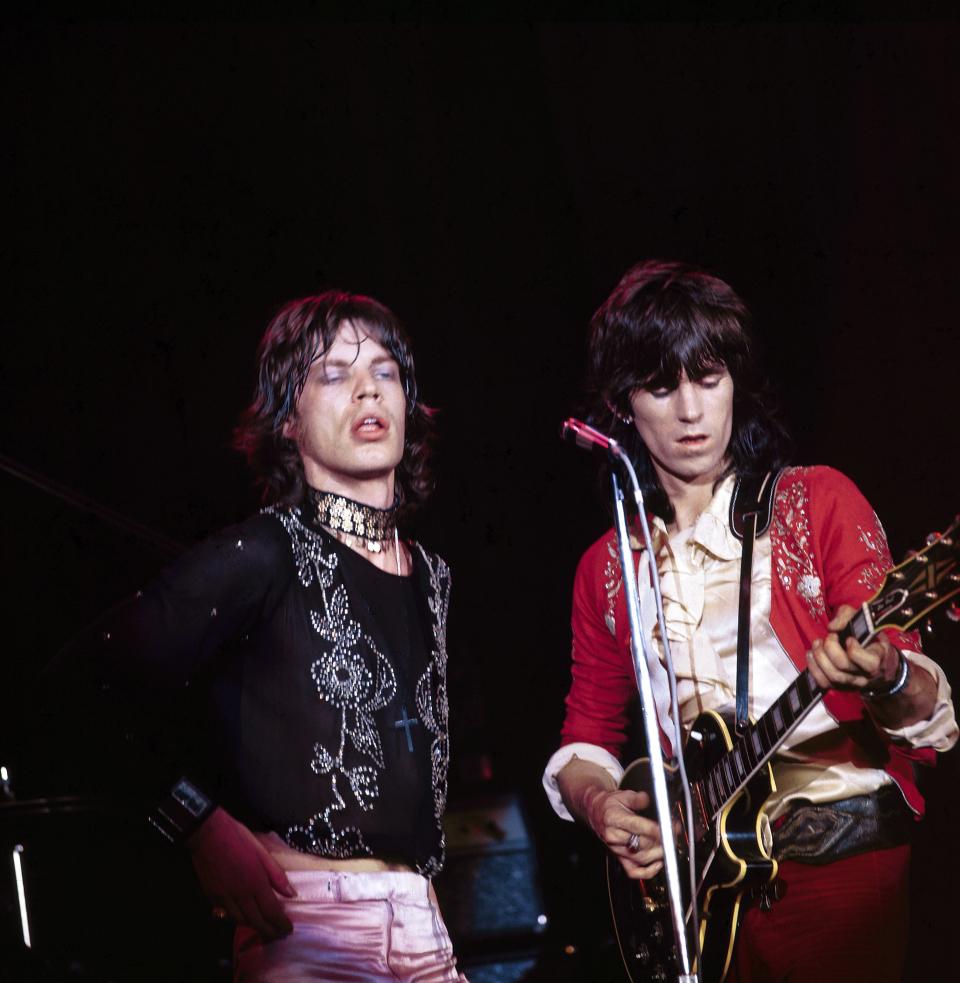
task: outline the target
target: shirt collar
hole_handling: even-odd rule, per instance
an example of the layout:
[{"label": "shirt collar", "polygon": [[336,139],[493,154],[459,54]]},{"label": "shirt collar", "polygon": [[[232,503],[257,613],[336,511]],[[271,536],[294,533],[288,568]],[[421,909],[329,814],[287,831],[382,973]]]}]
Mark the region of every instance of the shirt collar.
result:
[{"label": "shirt collar", "polygon": [[[730,504],[736,476],[732,473],[722,480],[715,491],[707,508],[699,515],[692,529],[687,535],[675,534],[673,539],[682,538],[692,546],[698,546],[719,560],[729,560],[739,558],[742,554],[741,542],[734,536],[729,523]],[[651,525],[651,531],[658,554],[662,551],[665,541],[669,538],[666,525],[659,516],[655,516]]]}]

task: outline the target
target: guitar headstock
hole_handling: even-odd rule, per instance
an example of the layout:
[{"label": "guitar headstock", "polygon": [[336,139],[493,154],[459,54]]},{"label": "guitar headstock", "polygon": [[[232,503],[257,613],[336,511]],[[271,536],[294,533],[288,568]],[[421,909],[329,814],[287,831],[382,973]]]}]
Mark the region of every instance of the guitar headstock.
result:
[{"label": "guitar headstock", "polygon": [[875,632],[881,628],[892,628],[907,632],[938,608],[960,594],[960,516],[957,516],[947,530],[941,534],[931,534],[925,547],[888,571],[879,590],[867,603]]}]

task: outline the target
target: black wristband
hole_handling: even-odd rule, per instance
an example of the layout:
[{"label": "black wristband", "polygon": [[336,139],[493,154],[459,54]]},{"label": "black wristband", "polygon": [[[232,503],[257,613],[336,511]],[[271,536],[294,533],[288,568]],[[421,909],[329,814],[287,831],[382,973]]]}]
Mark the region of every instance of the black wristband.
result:
[{"label": "black wristband", "polygon": [[170,842],[176,845],[183,843],[216,808],[216,804],[186,777],[181,777],[169,790],[148,816],[148,821]]},{"label": "black wristband", "polygon": [[873,700],[880,699],[892,696],[902,691],[906,685],[909,677],[910,667],[909,661],[903,653],[898,650],[900,662],[897,677],[888,687],[879,690],[864,688],[861,692],[863,697]]}]

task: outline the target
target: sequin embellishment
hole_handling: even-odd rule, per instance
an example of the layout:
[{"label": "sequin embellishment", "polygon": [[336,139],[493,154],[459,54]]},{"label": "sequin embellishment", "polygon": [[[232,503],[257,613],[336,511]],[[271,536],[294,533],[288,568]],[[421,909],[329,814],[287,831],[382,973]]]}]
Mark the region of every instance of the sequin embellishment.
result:
[{"label": "sequin embellishment", "polygon": [[[314,744],[310,770],[330,783],[329,805],[305,821],[288,828],[285,838],[290,845],[305,852],[338,859],[373,855],[358,827],[337,828],[336,814],[347,808],[344,796],[350,795],[363,813],[375,809],[379,795],[379,776],[385,767],[383,749],[374,714],[391,704],[397,692],[396,674],[388,658],[351,615],[347,590],[335,575],[338,564],[337,553],[325,548],[323,537],[301,523],[297,509],[265,509],[282,523],[290,539],[298,580],[304,588],[316,586],[322,608],[309,610],[311,624],[318,637],[320,656],[311,664],[310,677],[319,699],[338,712],[338,745],[334,751],[318,741]],[[420,718],[432,737],[431,750],[432,782],[435,816],[440,835],[439,855],[433,856],[417,871],[430,877],[442,868],[444,851],[441,821],[445,807],[449,761],[447,682],[446,623],[449,598],[449,571],[443,561],[428,554],[417,544],[429,572],[431,594],[427,603],[433,616],[431,660],[416,685],[415,696]],[[344,759],[351,749],[362,757],[358,765]]]},{"label": "sequin embellishment", "polygon": [[446,641],[446,628],[449,605],[450,587],[449,569],[441,558],[429,556],[417,543],[418,549],[428,569],[431,593],[427,603],[433,617],[431,661],[416,684],[416,706],[425,727],[432,736],[431,751],[432,781],[434,800],[434,816],[441,833],[439,856],[430,858],[426,865],[418,868],[418,872],[430,878],[442,869],[445,850],[445,842],[442,830],[442,820],[446,805],[449,765],[448,699],[446,675],[447,660]]},{"label": "sequin embellishment", "polygon": [[[815,568],[809,521],[809,503],[806,483],[802,480],[781,481],[777,490],[773,517],[776,533],[772,538],[772,558],[773,568],[782,586],[789,591],[794,591],[805,600],[811,616],[817,620],[827,617],[821,580]],[[787,478],[805,473],[803,469],[790,469],[784,473]]]},{"label": "sequin embellishment", "polygon": [[861,525],[857,527],[860,541],[873,558],[869,562],[865,563],[858,578],[858,583],[865,588],[872,594],[880,588],[886,570],[893,566],[886,535],[878,516],[873,513],[873,529],[864,529]]},{"label": "sequin embellishment", "polygon": [[616,599],[622,585],[622,575],[615,535],[606,542],[608,556],[603,571],[603,585],[607,599],[607,606],[604,617],[606,625],[611,634],[616,636],[616,622],[615,615]]}]

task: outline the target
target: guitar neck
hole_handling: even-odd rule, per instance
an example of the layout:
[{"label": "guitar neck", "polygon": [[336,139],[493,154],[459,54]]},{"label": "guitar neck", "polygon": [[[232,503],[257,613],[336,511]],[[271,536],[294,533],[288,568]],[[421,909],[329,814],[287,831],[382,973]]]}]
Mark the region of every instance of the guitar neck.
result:
[{"label": "guitar neck", "polygon": [[[713,815],[721,810],[768,761],[793,730],[822,698],[823,692],[808,670],[804,669],[794,681],[755,723],[751,724],[743,734],[735,739],[732,749],[719,759],[700,781],[703,800]],[[875,627],[866,603],[838,634],[841,645],[850,637],[855,637],[864,645],[879,629]]]},{"label": "guitar neck", "polygon": [[717,814],[767,762],[781,744],[824,695],[814,678],[806,668],[757,721],[749,726],[742,736],[735,739],[732,749],[719,759],[700,781],[702,799],[712,815]]},{"label": "guitar neck", "polygon": [[878,633],[882,626],[874,623],[869,603],[864,603],[856,612],[845,627],[838,632],[838,638],[841,645],[845,647],[847,640],[852,637],[857,639],[860,645],[865,645]]}]

